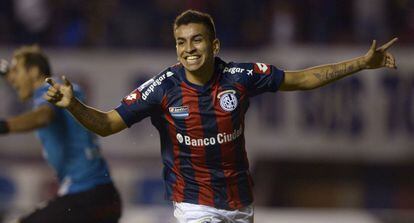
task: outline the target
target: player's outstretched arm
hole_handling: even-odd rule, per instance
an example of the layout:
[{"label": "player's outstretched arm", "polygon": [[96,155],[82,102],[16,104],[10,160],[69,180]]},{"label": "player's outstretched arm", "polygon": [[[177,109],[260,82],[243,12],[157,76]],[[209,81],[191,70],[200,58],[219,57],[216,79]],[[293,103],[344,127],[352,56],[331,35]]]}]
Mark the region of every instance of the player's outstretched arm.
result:
[{"label": "player's outstretched arm", "polygon": [[73,88],[71,83],[63,76],[62,78],[65,84],[60,84],[56,83],[53,79],[47,77],[46,81],[50,86],[47,93],[44,96],[45,99],[51,103],[59,107],[65,108],[84,126],[91,131],[97,134],[103,136],[107,136],[119,132],[127,127],[123,120],[115,110],[112,110],[108,112],[103,112],[96,109],[88,106],[79,101],[73,94]]},{"label": "player's outstretched arm", "polygon": [[396,69],[395,57],[387,51],[399,38],[395,38],[378,48],[375,40],[373,40],[371,47],[365,55],[350,60],[332,64],[327,64],[296,71],[285,71],[285,78],[279,90],[289,91],[290,90],[308,90],[320,87],[354,73],[366,69],[375,69],[385,67]]}]

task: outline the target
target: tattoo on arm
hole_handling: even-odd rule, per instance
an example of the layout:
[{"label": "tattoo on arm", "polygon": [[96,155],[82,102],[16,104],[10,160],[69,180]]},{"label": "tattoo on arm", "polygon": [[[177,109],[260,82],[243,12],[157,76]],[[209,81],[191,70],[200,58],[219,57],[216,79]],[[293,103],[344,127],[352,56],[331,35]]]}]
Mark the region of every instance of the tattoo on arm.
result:
[{"label": "tattoo on arm", "polygon": [[86,111],[84,107],[85,106],[78,106],[73,108],[73,114],[76,114],[76,117],[84,126],[93,131],[96,130],[102,130],[108,127],[104,120],[102,118],[99,113],[95,113],[95,111],[91,112]]},{"label": "tattoo on arm", "polygon": [[348,74],[355,72],[359,69],[359,66],[358,65],[356,70],[355,67],[355,66],[351,64],[347,66],[346,64],[341,64],[337,65],[331,65],[324,69],[323,69],[319,72],[313,73],[314,76],[319,80],[324,82],[326,81],[335,80]]}]

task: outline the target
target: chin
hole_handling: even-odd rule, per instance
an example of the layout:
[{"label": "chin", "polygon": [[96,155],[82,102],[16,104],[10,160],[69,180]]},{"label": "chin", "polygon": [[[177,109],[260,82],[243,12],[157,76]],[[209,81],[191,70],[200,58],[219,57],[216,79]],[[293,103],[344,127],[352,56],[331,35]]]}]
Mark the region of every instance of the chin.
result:
[{"label": "chin", "polygon": [[22,102],[26,102],[27,101],[31,98],[31,95],[29,94],[19,94],[19,98]]},{"label": "chin", "polygon": [[191,72],[195,72],[199,70],[200,70],[201,66],[199,65],[184,65],[185,69]]}]

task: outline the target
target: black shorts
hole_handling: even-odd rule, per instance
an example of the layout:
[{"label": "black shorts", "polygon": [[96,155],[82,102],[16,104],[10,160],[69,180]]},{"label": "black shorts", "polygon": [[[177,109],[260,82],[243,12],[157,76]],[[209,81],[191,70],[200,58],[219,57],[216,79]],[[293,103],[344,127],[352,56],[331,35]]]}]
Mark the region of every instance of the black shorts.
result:
[{"label": "black shorts", "polygon": [[90,190],[74,194],[71,194],[55,198],[47,203],[47,205],[36,210],[30,214],[20,219],[20,223],[117,223],[121,216],[121,202],[119,194],[113,184],[106,184],[104,185],[100,185]]}]

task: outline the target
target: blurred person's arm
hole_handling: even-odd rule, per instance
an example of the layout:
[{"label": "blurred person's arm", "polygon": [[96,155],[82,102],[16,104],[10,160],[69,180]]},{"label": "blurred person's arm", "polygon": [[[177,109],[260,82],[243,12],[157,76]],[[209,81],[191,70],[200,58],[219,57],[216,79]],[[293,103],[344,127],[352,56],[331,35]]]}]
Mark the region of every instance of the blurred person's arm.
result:
[{"label": "blurred person's arm", "polygon": [[322,65],[301,70],[293,71],[285,71],[285,77],[280,89],[281,91],[304,90],[308,90],[320,87],[357,72],[366,69],[375,69],[385,67],[392,68],[396,68],[395,60],[393,55],[386,51],[399,39],[395,38],[377,49],[376,45],[376,41],[374,40],[368,52],[363,56],[355,58],[350,60],[337,63]]},{"label": "blurred person's arm", "polygon": [[43,96],[46,100],[55,105],[62,108],[66,108],[82,125],[91,131],[101,136],[107,136],[119,132],[127,127],[123,120],[120,116],[117,111],[113,110],[106,112],[100,111],[94,108],[88,106],[79,101],[73,94],[73,88],[71,83],[63,76],[64,84],[58,84],[54,82],[50,77],[45,80],[51,85],[48,90],[48,92]]},{"label": "blurred person's arm", "polygon": [[[30,111],[23,113],[19,115],[0,120],[0,134],[15,133],[22,132],[26,132],[38,129],[47,125],[53,120],[55,115],[54,110],[50,106],[46,105],[42,105]],[[9,67],[7,61],[2,59],[0,62],[0,76],[6,76]]]},{"label": "blurred person's arm", "polygon": [[35,109],[16,116],[5,119],[0,121],[0,134],[12,133],[25,132],[31,131],[45,126],[49,124],[53,120],[55,115],[53,110],[50,106],[46,105],[42,105]]}]

